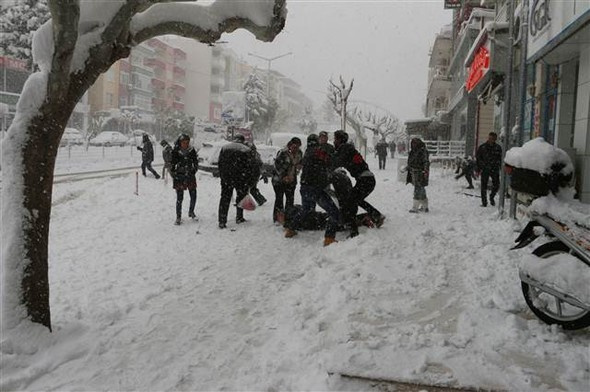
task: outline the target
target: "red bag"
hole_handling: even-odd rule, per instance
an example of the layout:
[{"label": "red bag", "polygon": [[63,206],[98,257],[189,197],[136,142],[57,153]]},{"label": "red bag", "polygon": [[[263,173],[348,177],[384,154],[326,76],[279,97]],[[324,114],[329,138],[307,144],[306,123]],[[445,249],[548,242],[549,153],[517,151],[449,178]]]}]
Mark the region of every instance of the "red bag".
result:
[{"label": "red bag", "polygon": [[238,202],[237,206],[245,210],[252,211],[256,209],[256,203],[254,199],[249,192],[242,200]]}]

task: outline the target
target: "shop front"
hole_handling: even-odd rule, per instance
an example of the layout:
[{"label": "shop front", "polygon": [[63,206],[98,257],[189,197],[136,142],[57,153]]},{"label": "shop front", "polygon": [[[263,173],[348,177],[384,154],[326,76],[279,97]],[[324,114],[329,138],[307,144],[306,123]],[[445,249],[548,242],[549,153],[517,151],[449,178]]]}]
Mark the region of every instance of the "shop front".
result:
[{"label": "shop front", "polygon": [[530,2],[529,15],[527,66],[527,85],[523,133],[523,142],[541,136],[548,142],[568,152],[575,164],[577,194],[583,202],[590,203],[590,44],[590,2],[586,1],[561,2],[544,0],[536,0]]}]

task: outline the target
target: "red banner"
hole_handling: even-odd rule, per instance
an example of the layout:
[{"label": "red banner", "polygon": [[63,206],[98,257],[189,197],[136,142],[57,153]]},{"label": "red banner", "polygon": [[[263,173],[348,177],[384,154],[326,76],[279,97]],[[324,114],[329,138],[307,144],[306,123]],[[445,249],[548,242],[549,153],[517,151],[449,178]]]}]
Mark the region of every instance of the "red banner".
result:
[{"label": "red banner", "polygon": [[25,72],[27,72],[27,63],[24,61],[8,57],[4,57],[0,56],[0,67],[4,67],[12,69],[19,70]]},{"label": "red banner", "polygon": [[469,69],[469,71],[466,83],[466,88],[468,92],[471,92],[482,78],[488,72],[490,60],[489,51],[486,47],[482,46],[478,50]]}]

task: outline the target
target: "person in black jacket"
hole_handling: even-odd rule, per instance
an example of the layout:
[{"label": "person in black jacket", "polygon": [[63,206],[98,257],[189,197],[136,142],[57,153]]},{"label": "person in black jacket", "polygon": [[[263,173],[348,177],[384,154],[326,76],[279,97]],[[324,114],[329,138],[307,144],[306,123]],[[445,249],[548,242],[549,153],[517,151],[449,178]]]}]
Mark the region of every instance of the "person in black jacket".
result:
[{"label": "person in black jacket", "polygon": [[497,135],[495,132],[490,132],[487,141],[478,148],[476,156],[478,170],[481,172],[481,192],[482,206],[487,207],[487,191],[489,178],[491,177],[492,181],[492,185],[490,195],[490,203],[493,207],[495,204],[495,196],[499,188],[499,172],[501,167],[502,157],[502,147],[496,143]]},{"label": "person in black jacket", "polygon": [[459,158],[459,161],[456,174],[455,179],[457,180],[463,176],[465,176],[469,186],[468,185],[467,189],[474,189],[473,182],[474,172],[476,165],[475,160],[470,156],[463,159]]},{"label": "person in black jacket", "polygon": [[375,149],[378,156],[379,164],[379,170],[385,169],[388,152],[388,145],[385,139],[381,139],[375,146]]},{"label": "person in black jacket", "polygon": [[243,135],[239,134],[234,137],[233,142],[222,147],[219,156],[218,165],[221,183],[221,194],[218,212],[218,221],[220,230],[226,228],[229,208],[234,189],[236,190],[236,223],[239,224],[245,222],[243,215],[243,209],[237,206],[237,205],[248,193],[251,182],[254,162],[253,162],[251,148],[245,145],[245,139]]},{"label": "person in black jacket", "polygon": [[197,191],[196,173],[198,170],[198,156],[196,150],[190,144],[190,137],[186,134],[181,134],[178,139],[172,152],[171,157],[170,169],[173,179],[173,187],[176,191],[177,196],[176,205],[176,218],[175,225],[181,224],[181,216],[184,190],[188,190],[190,196],[190,200],[188,216],[193,219],[197,219],[194,210],[196,205]]},{"label": "person in black jacket", "polygon": [[410,183],[414,186],[413,201],[413,207],[408,211],[412,213],[425,212],[429,212],[428,200],[425,187],[428,186],[429,180],[429,169],[430,167],[429,154],[425,144],[420,138],[413,138],[410,143],[411,148],[408,157],[407,177],[406,184]]},{"label": "person in black jacket", "polygon": [[152,168],[151,164],[154,159],[154,153],[153,146],[147,134],[143,134],[142,146],[137,146],[137,149],[142,152],[142,163],[141,167],[142,173],[145,178],[146,174],[146,168],[154,175],[156,179],[160,179],[160,175]]},{"label": "person in black jacket", "polygon": [[310,213],[315,210],[316,204],[323,208],[328,214],[328,221],[326,227],[324,239],[324,247],[336,242],[335,236],[339,221],[339,211],[326,190],[329,184],[330,158],[327,152],[319,146],[319,137],[315,134],[310,134],[307,139],[307,146],[306,151],[303,157],[303,165],[300,190],[302,202],[302,208],[290,225],[287,225],[285,229],[285,237],[290,238],[297,234],[295,230],[299,222],[305,221]]},{"label": "person in black jacket", "polygon": [[350,237],[358,236],[358,229],[354,219],[357,213],[359,207],[365,209],[369,214],[377,227],[381,227],[385,218],[379,211],[365,200],[374,189],[376,185],[374,174],[370,170],[362,155],[358,152],[352,144],[348,143],[348,135],[345,131],[339,130],[334,133],[334,143],[336,151],[334,157],[333,168],[344,167],[356,181],[352,191],[351,196],[345,209],[347,215],[343,217],[345,222],[350,224],[351,230]]},{"label": "person in black jacket", "polygon": [[274,172],[272,178],[272,183],[275,194],[275,200],[273,212],[273,222],[277,222],[277,214],[289,207],[293,206],[294,202],[294,196],[297,183],[297,175],[301,167],[302,154],[300,150],[301,144],[301,140],[294,136],[287,144],[287,146],[278,152],[274,164]]}]

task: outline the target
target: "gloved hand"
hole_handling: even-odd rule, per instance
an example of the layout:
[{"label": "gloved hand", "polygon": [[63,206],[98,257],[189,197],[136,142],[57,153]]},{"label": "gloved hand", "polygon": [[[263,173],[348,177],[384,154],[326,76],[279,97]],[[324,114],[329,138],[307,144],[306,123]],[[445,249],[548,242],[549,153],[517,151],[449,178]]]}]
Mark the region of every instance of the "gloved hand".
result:
[{"label": "gloved hand", "polygon": [[142,148],[138,146],[137,147],[136,146],[137,150],[142,151]]}]

